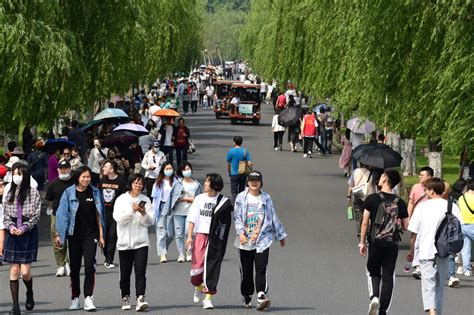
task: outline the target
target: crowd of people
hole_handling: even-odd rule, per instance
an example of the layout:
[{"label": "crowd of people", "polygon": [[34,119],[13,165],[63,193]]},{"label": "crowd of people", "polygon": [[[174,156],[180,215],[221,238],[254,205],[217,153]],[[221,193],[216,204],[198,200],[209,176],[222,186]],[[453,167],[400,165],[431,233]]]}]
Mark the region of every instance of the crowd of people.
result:
[{"label": "crowd of people", "polygon": [[[81,268],[84,273],[82,290],[84,311],[95,311],[94,294],[96,267],[102,259],[97,254],[97,247],[102,248],[104,268],[115,269],[117,251],[120,278],[121,306],[122,310],[130,310],[132,305],[130,283],[132,269],[135,274],[136,311],[144,311],[150,307],[146,299],[147,267],[150,243],[148,227],[155,226],[157,254],[161,263],[169,261],[168,249],[175,240],[178,256],[175,260],[179,263],[191,262],[190,273],[191,283],[194,287],[193,302],[202,304],[205,309],[213,309],[212,297],[216,292],[220,272],[233,220],[235,227],[235,246],[239,249],[241,265],[243,307],[250,308],[253,293],[257,291],[257,310],[267,310],[271,304],[267,294],[267,267],[270,246],[275,239],[285,246],[286,233],[276,214],[270,195],[261,190],[264,176],[258,171],[250,171],[252,166],[248,150],[241,147],[243,139],[237,135],[227,157],[233,197],[229,198],[221,193],[224,183],[220,174],[209,172],[202,183],[193,176],[193,168],[187,157],[191,132],[180,117],[176,125],[173,118],[154,116],[147,107],[148,97],[142,97],[138,114],[130,113],[130,123],[145,125],[149,133],[130,144],[110,146],[107,140],[115,124],[105,122],[100,128],[82,129],[77,121],[72,121],[70,127],[64,127],[62,136],[76,145],[50,151],[41,138],[32,142],[32,152],[26,153],[12,143],[7,165],[0,167],[0,191],[3,201],[0,211],[0,258],[10,265],[10,287],[12,302],[11,314],[21,314],[19,299],[19,279],[22,278],[26,288],[26,310],[31,312],[35,308],[32,268],[37,259],[39,238],[38,223],[41,213],[42,198],[47,204],[47,212],[51,217],[50,233],[51,243],[56,264],[56,277],[69,276],[71,284],[69,310],[81,309]],[[247,167],[241,170],[240,161],[244,161]],[[253,264],[256,268],[254,277]]]}]

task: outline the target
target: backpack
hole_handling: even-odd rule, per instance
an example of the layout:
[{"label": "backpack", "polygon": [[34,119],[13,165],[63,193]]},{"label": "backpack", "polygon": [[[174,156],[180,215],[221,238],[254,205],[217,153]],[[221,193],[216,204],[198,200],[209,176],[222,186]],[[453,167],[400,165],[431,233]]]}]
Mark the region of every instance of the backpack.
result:
[{"label": "backpack", "polygon": [[397,195],[393,201],[387,200],[383,194],[379,192],[378,194],[382,201],[379,205],[377,211],[375,219],[372,225],[371,238],[371,242],[377,247],[386,247],[396,245],[401,240],[400,235],[399,213],[398,204],[399,198]]},{"label": "backpack", "polygon": [[450,255],[454,255],[460,252],[463,247],[464,241],[460,222],[457,217],[452,214],[452,209],[453,201],[451,197],[448,200],[448,208],[446,213],[440,224],[437,229],[435,237],[435,246],[437,250],[437,256],[444,258],[448,257]]}]

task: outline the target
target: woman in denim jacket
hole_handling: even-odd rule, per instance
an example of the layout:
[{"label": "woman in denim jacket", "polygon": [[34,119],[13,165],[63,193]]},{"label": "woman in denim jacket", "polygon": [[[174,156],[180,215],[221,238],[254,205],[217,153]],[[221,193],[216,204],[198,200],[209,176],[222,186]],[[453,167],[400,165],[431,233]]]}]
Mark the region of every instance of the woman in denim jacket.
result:
[{"label": "woman in denim jacket", "polygon": [[[261,191],[262,183],[262,174],[257,171],[253,171],[248,175],[247,184],[247,189],[239,194],[236,199],[234,207],[234,220],[237,236],[234,244],[239,250],[241,269],[241,293],[243,297],[243,308],[251,308],[251,298],[256,288],[258,301],[257,306],[257,310],[263,311],[270,307],[270,301],[266,295],[268,290],[267,277],[267,267],[269,254],[269,250],[274,238],[280,241],[281,247],[285,246],[285,239],[287,235],[283,226],[277,216],[270,195]],[[253,278],[253,266],[255,263],[255,288]]]},{"label": "woman in denim jacket", "polygon": [[94,265],[97,247],[97,242],[102,249],[104,245],[103,232],[104,218],[102,198],[99,190],[95,187],[91,185],[91,177],[92,173],[89,167],[83,166],[76,171],[76,180],[74,185],[66,189],[61,198],[59,206],[56,215],[57,222],[56,223],[57,233],[54,240],[59,247],[68,240],[70,266],[71,270],[70,276],[71,280],[71,298],[72,302],[69,309],[80,309],[80,273],[82,257],[84,257],[85,274],[84,285],[84,310],[93,312],[96,308],[93,302],[93,294],[95,279],[95,269]]},{"label": "woman in denim jacket", "polygon": [[[173,186],[169,197],[163,207],[162,211],[169,214],[173,222],[178,254],[177,262],[185,262],[185,235],[187,235],[187,228],[186,219],[189,212],[189,209],[194,200],[194,197],[202,193],[202,188],[200,183],[196,179],[192,177],[192,165],[188,162],[183,162],[177,171],[178,179]],[[186,261],[191,261],[191,253],[186,250]]]}]

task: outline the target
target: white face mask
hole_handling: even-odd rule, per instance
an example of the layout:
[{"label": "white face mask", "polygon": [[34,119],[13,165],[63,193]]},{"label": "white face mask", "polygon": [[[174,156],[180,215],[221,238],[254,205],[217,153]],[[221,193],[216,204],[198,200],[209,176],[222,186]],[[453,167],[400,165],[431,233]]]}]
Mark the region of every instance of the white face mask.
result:
[{"label": "white face mask", "polygon": [[192,175],[192,171],[190,170],[183,170],[182,173],[183,177],[190,177]]},{"label": "white face mask", "polygon": [[20,186],[22,182],[23,176],[21,175],[13,175],[13,182],[14,182],[16,186]]},{"label": "white face mask", "polygon": [[173,175],[174,171],[172,170],[164,170],[164,175],[169,177]]},{"label": "white face mask", "polygon": [[59,179],[63,181],[65,181],[69,179],[70,177],[70,173],[66,173],[68,174],[59,174]]}]

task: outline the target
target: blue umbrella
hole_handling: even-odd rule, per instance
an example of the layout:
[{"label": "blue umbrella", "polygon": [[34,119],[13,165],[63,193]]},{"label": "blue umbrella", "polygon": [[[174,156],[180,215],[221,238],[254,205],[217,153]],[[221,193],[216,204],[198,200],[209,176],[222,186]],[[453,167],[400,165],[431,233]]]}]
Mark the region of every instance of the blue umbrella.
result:
[{"label": "blue umbrella", "polygon": [[82,126],[81,129],[86,132],[88,131],[95,126],[98,126],[104,123],[102,120],[91,120]]},{"label": "blue umbrella", "polygon": [[103,120],[107,119],[116,120],[125,120],[129,119],[129,117],[123,110],[116,108],[108,108],[95,115],[93,119],[94,120]]},{"label": "blue umbrella", "polygon": [[321,103],[319,104],[315,107],[314,107],[312,111],[316,113],[320,113],[321,108],[324,108],[324,110],[328,109],[329,106],[328,105],[324,103]]}]

